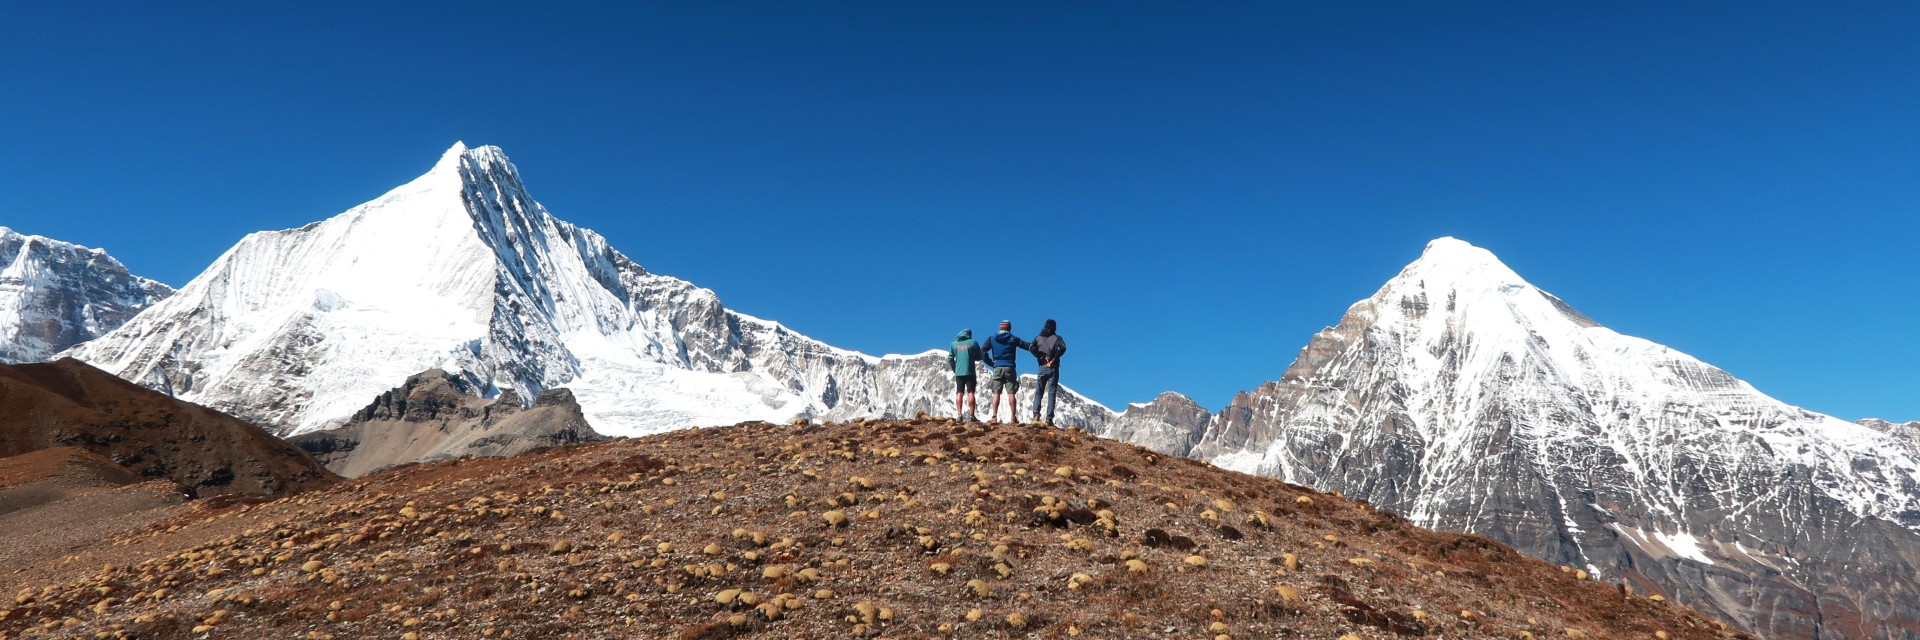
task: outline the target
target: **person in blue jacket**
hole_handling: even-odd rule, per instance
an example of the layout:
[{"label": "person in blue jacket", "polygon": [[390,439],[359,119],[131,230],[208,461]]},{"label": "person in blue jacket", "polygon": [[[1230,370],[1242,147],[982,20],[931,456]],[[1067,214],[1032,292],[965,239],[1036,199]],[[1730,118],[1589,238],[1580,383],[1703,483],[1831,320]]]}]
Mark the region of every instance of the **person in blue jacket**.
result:
[{"label": "person in blue jacket", "polygon": [[956,385],[956,413],[960,420],[975,421],[977,408],[976,393],[976,364],[984,360],[980,344],[972,339],[971,329],[962,329],[949,347],[949,362],[955,377]]},{"label": "person in blue jacket", "polygon": [[1016,354],[1032,347],[1028,342],[1013,335],[1010,321],[1002,320],[998,332],[987,340],[984,346],[986,351],[985,358],[992,368],[992,374],[987,383],[987,391],[990,395],[990,424],[998,423],[999,398],[1006,397],[1010,422],[1018,423]]}]

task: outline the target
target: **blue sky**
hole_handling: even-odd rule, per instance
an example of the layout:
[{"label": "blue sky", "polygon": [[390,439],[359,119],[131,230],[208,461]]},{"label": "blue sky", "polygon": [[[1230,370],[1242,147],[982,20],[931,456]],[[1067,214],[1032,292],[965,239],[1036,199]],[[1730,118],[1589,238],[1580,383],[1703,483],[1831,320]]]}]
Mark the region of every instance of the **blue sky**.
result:
[{"label": "blue sky", "polygon": [[1064,382],[1115,408],[1177,389],[1218,410],[1238,391],[1277,377],[1311,336],[1410,262],[1430,238],[1452,235],[1492,250],[1524,276],[1612,328],[1669,345],[1726,369],[1782,400],[1846,418],[1919,419],[1920,153],[1920,6],[1912,3],[906,3],[183,3],[46,2],[10,6],[0,37],[0,225],[107,249],[138,273],[180,286],[245,233],[323,220],[424,172],[454,140],[504,147],[537,197],[560,217],[600,231],[643,266],[715,289],[729,306],[870,354],[940,347],[957,330],[1012,318],[1023,334],[1053,316],[1072,345]]}]

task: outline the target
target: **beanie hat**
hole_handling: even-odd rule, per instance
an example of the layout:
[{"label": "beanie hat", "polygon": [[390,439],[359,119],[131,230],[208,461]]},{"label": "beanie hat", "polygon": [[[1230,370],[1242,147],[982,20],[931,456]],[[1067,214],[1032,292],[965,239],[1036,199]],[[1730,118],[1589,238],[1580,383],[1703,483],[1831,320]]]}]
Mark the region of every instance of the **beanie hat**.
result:
[{"label": "beanie hat", "polygon": [[999,328],[1002,330],[1011,330],[1011,324],[1010,320],[1002,320],[999,324]]}]

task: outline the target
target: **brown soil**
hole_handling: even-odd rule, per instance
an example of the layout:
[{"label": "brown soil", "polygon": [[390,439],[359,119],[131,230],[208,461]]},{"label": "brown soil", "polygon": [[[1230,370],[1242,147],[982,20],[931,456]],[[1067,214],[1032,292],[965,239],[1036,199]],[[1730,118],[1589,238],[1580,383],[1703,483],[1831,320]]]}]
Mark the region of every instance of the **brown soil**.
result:
[{"label": "brown soil", "polygon": [[289,493],[323,486],[339,479],[303,451],[241,420],[146,389],[71,358],[44,364],[0,365],[0,458],[56,447],[75,447],[98,454],[146,479],[167,479],[200,496]]},{"label": "brown soil", "polygon": [[123,485],[139,481],[138,477],[124,468],[96,454],[75,447],[58,447],[0,459],[0,497],[0,514],[33,506],[33,494],[24,490],[27,486],[50,482],[60,487],[59,491],[46,497],[57,500],[66,491],[76,491],[91,487],[105,487]]},{"label": "brown soil", "polygon": [[102,538],[131,531],[179,513],[179,505],[186,499],[182,488],[168,480],[143,480],[105,458],[81,449],[61,447],[0,459],[0,542],[0,594],[14,585],[44,580],[51,575],[47,564],[100,566],[95,556],[80,553]]},{"label": "brown soil", "polygon": [[739,425],[489,458],[404,466],[313,492],[260,504],[202,502],[166,522],[96,543],[103,550],[139,549],[139,559],[49,569],[46,582],[17,586],[0,605],[0,637],[465,638],[1067,638],[1480,637],[1743,638],[1698,614],[1532,560],[1480,537],[1425,531],[1362,503],[1074,432],[1027,425],[994,426],[923,420],[826,425]]}]

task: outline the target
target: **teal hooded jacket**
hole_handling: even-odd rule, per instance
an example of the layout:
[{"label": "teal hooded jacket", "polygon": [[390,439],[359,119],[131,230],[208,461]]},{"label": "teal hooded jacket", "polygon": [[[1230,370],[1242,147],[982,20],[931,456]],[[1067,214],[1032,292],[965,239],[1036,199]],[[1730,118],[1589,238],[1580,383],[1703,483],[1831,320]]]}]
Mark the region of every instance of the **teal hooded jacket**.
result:
[{"label": "teal hooded jacket", "polygon": [[956,376],[967,376],[974,375],[975,369],[974,364],[983,360],[981,346],[972,339],[970,330],[962,330],[950,346],[949,355],[949,362]]}]

